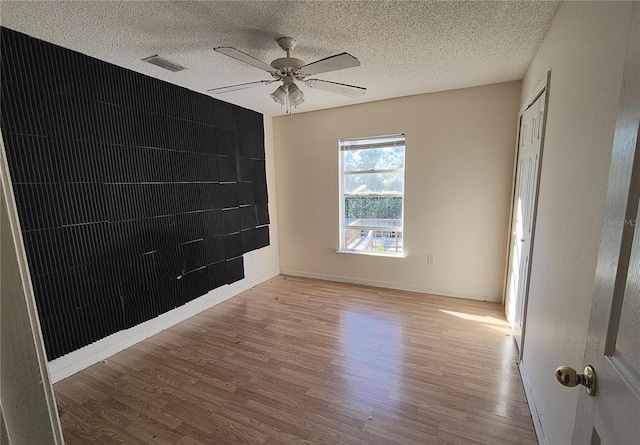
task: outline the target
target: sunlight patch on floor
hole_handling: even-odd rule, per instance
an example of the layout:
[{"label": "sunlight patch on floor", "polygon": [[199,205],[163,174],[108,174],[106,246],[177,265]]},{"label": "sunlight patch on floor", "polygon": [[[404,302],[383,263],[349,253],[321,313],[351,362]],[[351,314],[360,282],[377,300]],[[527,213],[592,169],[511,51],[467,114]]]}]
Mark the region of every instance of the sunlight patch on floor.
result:
[{"label": "sunlight patch on floor", "polygon": [[440,312],[446,313],[463,319],[478,322],[485,324],[496,325],[500,326],[509,327],[509,323],[505,320],[501,320],[497,318],[489,316],[482,316],[452,311],[440,309]]}]

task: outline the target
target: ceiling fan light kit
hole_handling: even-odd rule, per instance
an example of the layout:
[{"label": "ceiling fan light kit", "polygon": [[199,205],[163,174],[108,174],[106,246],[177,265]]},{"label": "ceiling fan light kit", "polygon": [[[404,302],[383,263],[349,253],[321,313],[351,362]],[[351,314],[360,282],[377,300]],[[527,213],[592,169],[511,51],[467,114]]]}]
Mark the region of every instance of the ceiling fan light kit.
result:
[{"label": "ceiling fan light kit", "polygon": [[285,100],[287,96],[287,92],[284,86],[279,86],[271,95],[274,101],[282,105],[286,104],[285,103]]},{"label": "ceiling fan light kit", "polygon": [[346,52],[332,56],[307,64],[302,60],[289,56],[296,44],[296,40],[291,37],[282,37],[277,40],[279,45],[286,53],[286,57],[276,59],[267,64],[241,51],[231,47],[215,47],[215,51],[269,72],[273,78],[272,80],[264,80],[210,89],[207,92],[218,94],[230,92],[276,82],[283,82],[270,96],[275,102],[285,106],[287,114],[291,114],[291,106],[296,107],[304,102],[304,94],[295,81],[303,82],[305,86],[351,97],[358,97],[366,92],[366,88],[318,79],[308,79],[309,76],[354,67],[360,66],[358,59]]},{"label": "ceiling fan light kit", "polygon": [[292,80],[292,82],[288,87],[288,98],[291,105],[295,106],[299,105],[304,102],[304,98],[302,92],[296,84]]}]

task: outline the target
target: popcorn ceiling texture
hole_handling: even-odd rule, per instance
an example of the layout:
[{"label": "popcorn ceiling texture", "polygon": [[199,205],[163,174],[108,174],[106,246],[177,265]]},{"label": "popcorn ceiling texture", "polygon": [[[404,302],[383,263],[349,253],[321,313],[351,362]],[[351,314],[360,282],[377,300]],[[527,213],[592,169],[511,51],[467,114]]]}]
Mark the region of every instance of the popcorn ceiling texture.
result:
[{"label": "popcorn ceiling texture", "polygon": [[[285,55],[275,41],[280,36],[292,36],[298,41],[292,56],[309,62],[345,51],[358,58],[363,66],[316,76],[321,79],[367,87],[367,94],[357,99],[302,87],[306,100],[295,112],[301,112],[411,95],[521,79],[546,33],[559,6],[556,1],[470,2],[400,1],[370,2],[343,1],[337,2],[313,1],[272,2],[267,1],[185,2],[16,2],[2,1],[0,8],[0,23],[4,26],[118,65],[200,92],[216,87],[271,78],[268,73],[215,52],[215,46],[233,46],[267,63]],[[215,97],[270,115],[282,115],[284,110],[269,97],[274,85],[223,94]],[[156,53],[189,69],[178,73],[171,73],[140,60]]]}]

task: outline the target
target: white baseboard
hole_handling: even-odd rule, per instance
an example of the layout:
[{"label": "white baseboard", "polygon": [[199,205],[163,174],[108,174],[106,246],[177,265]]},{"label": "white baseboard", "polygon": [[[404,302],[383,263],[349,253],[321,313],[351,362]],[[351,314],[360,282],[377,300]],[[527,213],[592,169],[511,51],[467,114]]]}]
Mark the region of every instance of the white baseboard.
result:
[{"label": "white baseboard", "polygon": [[545,437],[543,430],[540,416],[534,400],[532,390],[530,386],[524,362],[521,359],[518,365],[525,394],[534,425],[534,428],[539,445],[549,445]]},{"label": "white baseboard", "polygon": [[469,299],[481,301],[495,302],[497,303],[501,302],[501,296],[493,296],[458,293],[445,290],[432,289],[418,286],[409,285],[402,283],[362,279],[344,276],[323,274],[286,269],[282,269],[280,274],[299,277],[312,278],[330,281],[370,286],[375,287],[407,291],[449,297]]},{"label": "white baseboard", "polygon": [[118,332],[49,362],[48,367],[52,383],[58,382],[133,345],[193,316],[278,275],[278,272],[265,275],[251,281],[244,280],[225,287],[213,290],[207,294],[157,317],[128,329]]}]

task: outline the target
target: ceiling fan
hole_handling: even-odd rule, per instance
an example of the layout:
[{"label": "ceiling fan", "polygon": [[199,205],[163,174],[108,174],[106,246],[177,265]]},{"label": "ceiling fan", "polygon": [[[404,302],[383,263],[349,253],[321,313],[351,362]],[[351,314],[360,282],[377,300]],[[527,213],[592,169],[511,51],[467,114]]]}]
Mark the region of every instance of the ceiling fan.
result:
[{"label": "ceiling fan", "polygon": [[336,70],[360,66],[358,59],[345,52],[307,64],[302,60],[291,57],[290,53],[296,45],[296,40],[291,37],[282,37],[277,40],[279,45],[286,53],[286,57],[275,59],[269,65],[237,49],[230,47],[215,47],[215,51],[269,72],[273,78],[269,80],[263,80],[210,89],[206,91],[215,94],[230,92],[278,82],[283,82],[271,95],[274,101],[286,107],[287,114],[291,114],[291,106],[296,107],[304,102],[304,95],[295,81],[303,82],[306,86],[351,97],[359,97],[365,93],[366,88],[307,77]]}]

